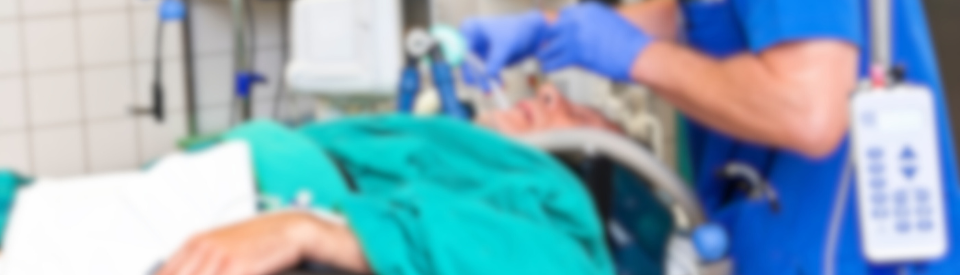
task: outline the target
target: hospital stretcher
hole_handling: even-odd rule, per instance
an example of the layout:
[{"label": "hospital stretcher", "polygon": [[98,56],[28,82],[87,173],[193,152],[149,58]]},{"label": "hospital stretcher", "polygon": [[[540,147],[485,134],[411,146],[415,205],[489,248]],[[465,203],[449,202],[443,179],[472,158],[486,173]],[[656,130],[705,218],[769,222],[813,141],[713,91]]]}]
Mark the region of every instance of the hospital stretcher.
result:
[{"label": "hospital stretcher", "polygon": [[[667,244],[664,268],[665,274],[713,275],[730,274],[731,267],[728,261],[720,261],[706,264],[699,256],[694,247],[691,237],[697,227],[707,222],[703,209],[692,191],[684,181],[649,151],[644,149],[635,142],[624,137],[602,130],[582,128],[546,131],[516,138],[520,142],[538,148],[557,156],[570,156],[590,161],[607,160],[626,169],[643,181],[638,181],[645,189],[649,190],[664,207],[669,210],[674,225]],[[610,182],[592,182],[586,179],[588,185],[592,185],[591,192],[598,205],[602,205],[611,197],[597,193],[601,190],[611,191]],[[306,271],[302,269],[281,274],[282,275],[350,275],[347,273],[332,270],[322,271]],[[604,220],[610,219],[609,214],[600,207]]]}]

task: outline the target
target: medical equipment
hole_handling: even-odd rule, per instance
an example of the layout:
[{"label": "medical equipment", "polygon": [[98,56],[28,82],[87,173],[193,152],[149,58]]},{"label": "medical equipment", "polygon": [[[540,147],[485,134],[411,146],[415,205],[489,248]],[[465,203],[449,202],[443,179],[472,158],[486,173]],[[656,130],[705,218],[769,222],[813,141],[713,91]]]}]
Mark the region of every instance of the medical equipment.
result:
[{"label": "medical equipment", "polygon": [[893,77],[892,51],[891,0],[870,1],[873,66],[871,70],[871,77],[854,96],[851,103],[851,166],[847,166],[839,182],[824,253],[824,274],[834,274],[836,246],[852,175],[856,175],[857,205],[860,238],[863,252],[868,260],[876,264],[900,264],[935,260],[945,254],[948,248],[944,201],[937,134],[935,110],[931,91],[926,87],[905,83]]},{"label": "medical equipment", "polygon": [[164,29],[168,24],[166,23],[182,21],[186,15],[186,8],[183,2],[179,0],[165,0],[160,3],[158,14],[158,22],[156,32],[155,48],[154,71],[154,76],[151,89],[152,106],[148,107],[139,107],[133,108],[133,113],[138,114],[147,114],[152,115],[157,122],[163,122],[165,117],[164,88],[162,81],[163,77],[163,47]]},{"label": "medical equipment", "polygon": [[877,263],[885,263],[935,259],[945,254],[947,246],[941,172],[937,142],[933,100],[929,91],[919,86],[901,84],[857,94],[854,98],[851,118],[853,147],[851,152],[856,170],[858,212],[863,249],[868,259]]},{"label": "medical equipment", "polygon": [[389,0],[296,0],[291,7],[291,51],[291,60],[287,67],[285,79],[291,92],[336,96],[361,95],[389,96],[393,95],[399,82],[399,76],[396,72],[403,66],[401,27],[401,5],[403,1]]},{"label": "medical equipment", "polygon": [[406,113],[412,112],[417,95],[421,92],[419,65],[421,61],[428,61],[434,87],[439,95],[442,112],[447,115],[460,119],[469,119],[469,115],[461,103],[456,90],[456,80],[453,75],[452,61],[455,57],[445,53],[448,47],[454,47],[424,30],[418,28],[412,30],[408,33],[406,41],[407,63],[402,72],[403,76],[398,90],[398,111]]},{"label": "medical equipment", "polygon": [[441,47],[435,46],[431,51],[430,56],[431,58],[430,65],[432,76],[434,80],[434,86],[437,90],[440,96],[441,104],[444,113],[450,116],[460,119],[469,119],[469,116],[460,101],[456,91],[456,81],[453,74],[453,69],[444,56]]},{"label": "medical equipment", "polygon": [[397,111],[404,113],[408,113],[413,112],[418,93],[421,87],[420,82],[420,77],[417,58],[407,58],[406,64],[403,69],[402,73],[397,102]]},{"label": "medical equipment", "polygon": [[629,140],[605,131],[590,129],[566,129],[542,132],[520,137],[520,141],[552,153],[575,153],[605,157],[619,164],[644,179],[658,199],[670,210],[676,228],[668,243],[666,265],[666,274],[729,274],[730,270],[729,262],[722,260],[728,248],[729,241],[725,232],[722,228],[708,222],[699,202],[679,177],[668,169],[654,156],[638,147]]}]

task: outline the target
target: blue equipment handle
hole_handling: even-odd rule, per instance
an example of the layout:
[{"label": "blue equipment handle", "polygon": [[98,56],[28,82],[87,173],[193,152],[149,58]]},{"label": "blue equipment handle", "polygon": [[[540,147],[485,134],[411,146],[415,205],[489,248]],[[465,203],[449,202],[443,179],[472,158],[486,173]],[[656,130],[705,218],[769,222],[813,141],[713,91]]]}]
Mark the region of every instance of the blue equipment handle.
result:
[{"label": "blue equipment handle", "polygon": [[433,74],[434,82],[436,88],[440,96],[442,109],[446,115],[459,119],[466,120],[470,118],[457,97],[454,79],[451,66],[445,62],[440,50],[435,48],[432,55],[433,59],[431,63],[431,70]]},{"label": "blue equipment handle", "polygon": [[416,97],[420,89],[420,75],[417,67],[417,63],[415,59],[410,59],[403,70],[399,90],[397,106],[399,113],[412,113],[416,99]]}]

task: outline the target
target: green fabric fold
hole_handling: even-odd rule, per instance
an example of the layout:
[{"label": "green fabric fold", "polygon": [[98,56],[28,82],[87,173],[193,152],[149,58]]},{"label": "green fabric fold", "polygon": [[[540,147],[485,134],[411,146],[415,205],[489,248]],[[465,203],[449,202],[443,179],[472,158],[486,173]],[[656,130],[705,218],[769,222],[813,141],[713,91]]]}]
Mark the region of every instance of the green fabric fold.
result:
[{"label": "green fabric fold", "polygon": [[[0,169],[0,237],[4,236],[15,198],[16,192],[19,187],[28,181],[12,171]],[[0,238],[0,246],[2,246],[2,238]]]},{"label": "green fabric fold", "polygon": [[330,205],[346,196],[349,192],[344,180],[330,158],[324,155],[323,150],[316,144],[301,134],[270,121],[254,121],[234,129],[223,135],[224,140],[243,140],[249,143],[254,160],[255,174],[260,192],[284,205],[294,204],[300,194],[307,193],[311,195],[311,203],[315,206],[321,206]]},{"label": "green fabric fold", "polygon": [[[247,140],[252,145],[260,189],[268,195],[289,198],[295,195],[288,193],[307,189],[331,194],[313,194],[313,198],[323,198],[315,205],[340,211],[358,236],[368,259],[377,274],[614,274],[613,267],[605,242],[603,228],[585,188],[571,172],[548,155],[467,123],[445,118],[416,118],[404,116],[354,118],[306,125],[295,132],[261,121],[228,133],[231,139]],[[341,166],[356,187],[356,191],[349,191],[335,164]]]}]

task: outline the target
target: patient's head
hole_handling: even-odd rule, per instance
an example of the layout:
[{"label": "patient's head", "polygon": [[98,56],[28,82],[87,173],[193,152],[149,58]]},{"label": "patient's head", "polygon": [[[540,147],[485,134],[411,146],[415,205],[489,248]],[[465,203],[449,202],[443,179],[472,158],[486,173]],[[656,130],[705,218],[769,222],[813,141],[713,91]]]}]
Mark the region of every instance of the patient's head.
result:
[{"label": "patient's head", "polygon": [[607,120],[599,113],[591,109],[573,104],[563,97],[555,87],[549,85],[545,85],[538,89],[537,95],[533,98],[518,102],[513,108],[488,112],[480,114],[477,119],[477,123],[509,135],[520,135],[533,132],[565,128],[588,127],[604,129],[619,132],[619,128]]}]

